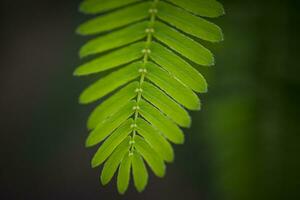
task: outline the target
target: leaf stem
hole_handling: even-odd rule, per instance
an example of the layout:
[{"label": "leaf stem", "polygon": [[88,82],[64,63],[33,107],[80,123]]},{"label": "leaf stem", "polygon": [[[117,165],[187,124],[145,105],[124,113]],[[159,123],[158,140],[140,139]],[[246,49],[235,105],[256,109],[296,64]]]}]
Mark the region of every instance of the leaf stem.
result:
[{"label": "leaf stem", "polygon": [[[143,67],[139,70],[141,70],[141,74],[139,82],[139,88],[136,100],[137,105],[136,108],[133,119],[134,119],[134,124],[136,127],[136,123],[139,116],[139,102],[141,101],[142,97],[142,91],[143,93],[142,86],[144,81],[147,73],[146,65],[149,59],[149,55],[151,52],[151,50],[149,48],[151,44],[153,37],[154,28],[154,24],[156,19],[157,9],[157,5],[159,1],[160,0],[153,0],[153,2],[151,7],[149,10],[150,16],[148,28],[145,30],[147,34],[146,42],[145,43],[145,47],[143,50],[144,55],[143,58]],[[136,134],[136,130],[134,129],[132,133],[132,135],[130,151],[132,154],[134,147],[134,139]]]}]

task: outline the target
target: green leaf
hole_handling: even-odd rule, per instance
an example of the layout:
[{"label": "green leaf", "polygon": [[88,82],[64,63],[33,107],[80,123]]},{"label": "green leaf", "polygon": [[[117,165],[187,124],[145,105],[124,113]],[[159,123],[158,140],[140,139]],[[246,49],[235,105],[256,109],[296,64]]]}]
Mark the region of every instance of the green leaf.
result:
[{"label": "green leaf", "polygon": [[89,117],[88,122],[88,127],[89,129],[93,129],[100,123],[118,111],[123,107],[128,104],[130,100],[137,96],[136,95],[135,89],[138,88],[139,84],[136,80],[135,82],[129,84],[123,88],[121,89],[109,98],[107,99],[103,102],[99,106],[95,108]]},{"label": "green leaf", "polygon": [[151,54],[151,58],[159,65],[175,76],[183,83],[195,91],[204,93],[207,92],[207,85],[206,81],[202,75],[194,68],[193,67],[171,51],[159,44],[153,42],[151,49],[154,52]]},{"label": "green leaf", "polygon": [[184,127],[189,127],[191,123],[191,120],[189,115],[188,112],[167,95],[155,86],[150,83],[145,82],[143,85],[143,92],[142,94],[144,98],[150,102],[165,114],[176,123],[181,126]]},{"label": "green leaf", "polygon": [[100,33],[111,30],[139,21],[148,17],[149,16],[149,12],[148,11],[151,6],[150,2],[145,2],[139,4],[127,7],[123,9],[112,12],[108,14],[97,17],[86,22],[79,26],[78,30],[77,28],[77,33],[81,34],[82,35],[88,35]]},{"label": "green leaf", "polygon": [[165,165],[163,161],[160,157],[151,147],[147,142],[139,136],[135,136],[135,143],[134,145],[137,151],[142,155],[145,160],[156,176],[161,177],[163,177],[165,174]]},{"label": "green leaf", "polygon": [[130,178],[131,164],[132,156],[129,156],[129,154],[126,154],[121,163],[119,169],[117,180],[117,185],[118,191],[120,194],[124,194],[128,187]]},{"label": "green leaf", "polygon": [[92,160],[92,168],[104,164],[101,176],[101,181],[104,186],[110,181],[118,169],[117,187],[120,194],[124,194],[128,187],[130,179],[131,165],[135,187],[140,193],[146,187],[148,180],[148,173],[144,161],[148,164],[152,171],[159,177],[164,176],[166,167],[164,162],[172,162],[175,157],[171,143],[180,144],[184,143],[184,135],[180,127],[190,127],[191,120],[187,110],[199,110],[201,106],[200,100],[196,93],[203,93],[207,91],[207,84],[205,78],[192,66],[209,66],[214,65],[214,58],[212,53],[202,45],[202,40],[214,42],[220,41],[224,38],[220,27],[201,17],[216,17],[225,13],[221,4],[214,0],[89,0],[84,0],[80,6],[80,10],[87,14],[100,14],[78,26],[77,33],[84,35],[97,35],[84,44],[80,51],[81,58],[98,54],[98,55],[79,66],[74,72],[74,76],[83,76],[99,73],[108,74],[86,88],[80,96],[80,103],[85,104],[92,103],[101,99],[98,106],[93,110],[88,119],[87,126],[91,131],[86,141],[86,146],[90,147],[102,142]]},{"label": "green leaf", "polygon": [[139,112],[144,118],[160,131],[165,137],[171,141],[176,144],[182,144],[184,141],[184,136],[180,128],[169,119],[158,110],[143,100],[141,100],[139,104],[140,108]]},{"label": "green leaf", "polygon": [[104,185],[108,184],[111,180],[117,169],[120,163],[124,157],[127,152],[128,155],[129,151],[129,146],[130,148],[129,142],[131,139],[131,137],[127,137],[114,151],[107,161],[105,162],[101,175],[101,183]]},{"label": "green leaf", "polygon": [[98,150],[95,154],[92,160],[92,167],[94,167],[98,166],[103,163],[114,150],[132,131],[131,124],[132,126],[133,121],[134,120],[130,119],[125,122],[118,128],[106,139]]},{"label": "green leaf", "polygon": [[148,24],[149,23],[144,22],[140,22],[142,23],[135,24],[123,29],[113,32],[114,33],[104,35],[90,41],[83,46],[80,50],[80,56],[83,57],[90,55],[97,54],[95,53],[100,53],[113,49],[135,42],[145,37],[146,36],[145,29],[147,28]]},{"label": "green leaf", "polygon": [[122,68],[115,72],[113,72],[105,77],[97,81],[83,91],[80,97],[80,103],[85,104],[93,102],[107,95],[121,86],[135,79],[140,75],[139,70],[140,65],[141,67],[141,62],[136,62],[131,64],[126,67]]},{"label": "green leaf", "polygon": [[97,144],[102,141],[108,136],[126,120],[134,113],[133,107],[134,105],[135,107],[136,103],[135,101],[132,101],[129,103],[117,112],[103,122],[98,125],[89,135],[86,141],[86,146],[89,147],[93,146]]},{"label": "green leaf", "polygon": [[118,8],[136,2],[138,2],[138,0],[84,0],[80,5],[80,11],[87,14],[96,14]]},{"label": "green leaf", "polygon": [[169,142],[161,135],[161,133],[147,122],[145,120],[138,118],[136,122],[137,126],[137,130],[140,135],[144,138],[146,142],[148,142],[153,149],[160,155],[162,159],[168,162],[172,162],[174,159],[174,154],[173,149]]},{"label": "green leaf", "polygon": [[132,167],[134,183],[135,186],[139,192],[142,192],[145,188],[147,184],[148,180],[148,175],[147,170],[145,166],[144,162],[141,156],[138,152],[134,151],[134,153],[132,159]]},{"label": "green leaf", "polygon": [[222,4],[214,0],[170,0],[166,0],[193,13],[197,15],[203,16],[206,17],[218,17],[225,14],[224,8],[223,8]]},{"label": "green leaf", "polygon": [[144,43],[140,42],[141,43],[136,43],[131,45],[128,47],[117,50],[109,54],[100,57],[80,66],[75,70],[74,75],[77,76],[89,75],[92,74],[108,70],[122,65],[127,64],[141,57],[142,57],[142,52],[141,52],[144,46]]},{"label": "green leaf", "polygon": [[160,2],[158,8],[159,12],[158,13],[158,17],[164,21],[179,29],[184,32],[199,38],[205,40],[212,42],[218,42],[223,40],[223,35],[221,29],[216,25],[200,17],[198,17],[182,9],[163,2]]},{"label": "green leaf", "polygon": [[[213,54],[199,43],[190,38],[176,30],[160,22],[157,22],[155,26],[156,30],[154,34],[155,38],[156,38],[163,43],[168,46],[173,50],[177,52],[192,61],[200,65],[207,66],[215,65],[214,64],[214,59]],[[190,74],[194,74],[193,72]],[[198,72],[195,73],[198,74]]]},{"label": "green leaf", "polygon": [[185,86],[184,85],[161,68],[155,64],[151,62],[147,63],[147,67],[148,73],[146,78],[147,78],[154,83],[160,88],[173,98],[175,100],[182,105],[191,110],[199,110],[200,108],[200,101],[196,94],[191,90]]}]

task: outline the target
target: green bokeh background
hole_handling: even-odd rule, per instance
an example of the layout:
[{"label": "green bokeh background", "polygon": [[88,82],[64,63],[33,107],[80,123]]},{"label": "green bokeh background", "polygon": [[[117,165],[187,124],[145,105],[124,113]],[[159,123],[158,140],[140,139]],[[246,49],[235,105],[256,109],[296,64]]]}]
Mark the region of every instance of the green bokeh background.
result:
[{"label": "green bokeh background", "polygon": [[299,40],[300,30],[300,2],[296,0],[247,0],[243,1],[225,0],[221,1],[226,9],[226,16],[212,20],[223,28],[225,35],[225,42],[218,44],[207,44],[215,54],[217,65],[211,68],[197,67],[205,76],[209,83],[209,93],[201,95],[203,107],[201,112],[192,112],[193,124],[191,129],[185,130],[186,140],[185,145],[175,146],[176,159],[174,164],[168,165],[166,177],[160,180],[152,175],[145,193],[139,194],[131,187],[125,196],[119,196],[116,191],[114,181],[107,187],[101,187],[99,180],[100,169],[90,169],[90,161],[95,149],[85,149],[84,144],[87,133],[85,125],[88,114],[94,106],[80,106],[77,101],[79,93],[92,81],[89,77],[81,79],[72,77],[73,70],[80,62],[77,55],[78,50],[85,40],[74,34],[75,27],[86,18],[77,12],[78,1],[41,1],[35,0],[19,1],[1,0],[1,38],[0,121],[1,125],[0,198],[4,200],[25,199],[92,199],[115,200],[119,199],[144,200],[162,199],[183,200],[271,200],[300,199],[299,189],[300,171],[300,132],[299,128],[300,116]]}]

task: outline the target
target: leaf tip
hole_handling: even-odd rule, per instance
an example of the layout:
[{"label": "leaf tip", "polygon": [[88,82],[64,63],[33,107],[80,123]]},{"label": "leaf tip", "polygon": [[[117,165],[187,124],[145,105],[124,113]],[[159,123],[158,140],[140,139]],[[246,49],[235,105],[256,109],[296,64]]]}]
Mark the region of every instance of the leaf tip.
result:
[{"label": "leaf tip", "polygon": [[201,103],[200,103],[197,109],[197,111],[199,111],[203,108],[202,107]]},{"label": "leaf tip", "polygon": [[96,144],[92,141],[92,137],[90,136],[86,139],[85,143],[85,147],[88,148],[93,146]]},{"label": "leaf tip", "polygon": [[80,25],[75,29],[75,33],[82,36],[85,36],[90,34],[91,33],[87,31],[86,28],[87,27],[86,23],[84,23]]},{"label": "leaf tip", "polygon": [[109,182],[109,180],[101,174],[100,179],[101,184],[104,186],[106,186]]},{"label": "leaf tip", "polygon": [[99,163],[94,160],[96,159],[92,159],[91,163],[91,167],[94,168],[98,167],[100,164]]},{"label": "leaf tip", "polygon": [[195,111],[200,111],[201,109],[201,103],[200,100],[197,104],[197,105],[194,106],[192,110]]},{"label": "leaf tip", "polygon": [[[89,118],[86,124],[86,128],[89,130],[91,130],[95,128],[94,122],[90,119],[92,118]],[[80,103],[81,103],[81,102],[80,101]]]},{"label": "leaf tip", "polygon": [[86,99],[84,95],[80,95],[79,100],[78,100],[80,104],[88,104],[89,103]]},{"label": "leaf tip", "polygon": [[83,33],[80,25],[77,29],[76,27],[75,33],[79,35],[83,35]]},{"label": "leaf tip", "polygon": [[80,4],[78,7],[78,11],[82,13],[86,14],[85,8],[86,10],[85,6],[86,8],[86,2],[84,1],[81,3]]},{"label": "leaf tip", "polygon": [[175,159],[175,157],[173,153],[168,159],[167,161],[166,159],[166,162],[171,163],[173,163]]},{"label": "leaf tip", "polygon": [[160,178],[164,178],[164,177],[166,174],[165,168],[163,171],[157,174],[156,175]]},{"label": "leaf tip", "polygon": [[224,35],[222,31],[221,34],[220,42],[223,42],[224,40]]},{"label": "leaf tip", "polygon": [[136,188],[139,193],[141,193],[145,190],[146,186],[145,184],[145,186],[141,186],[137,187],[136,185]]},{"label": "leaf tip", "polygon": [[126,191],[127,190],[121,189],[118,188],[118,192],[120,195],[124,195]]},{"label": "leaf tip", "polygon": [[85,47],[82,47],[79,52],[79,58],[82,59],[86,57],[87,57],[88,53]]},{"label": "leaf tip", "polygon": [[224,7],[220,2],[220,7],[221,13],[220,11],[220,16],[226,15],[226,12]]},{"label": "leaf tip", "polygon": [[120,195],[124,195],[128,188],[128,184],[127,186],[121,186],[117,184],[117,190]]},{"label": "leaf tip", "polygon": [[80,71],[78,67],[77,69],[75,69],[74,73],[73,71],[73,76],[80,76]]},{"label": "leaf tip", "polygon": [[218,17],[222,16],[226,14],[225,11],[223,4],[218,1],[215,1],[216,5],[215,4],[216,10],[215,16],[214,14],[212,17]]},{"label": "leaf tip", "polygon": [[180,145],[183,144],[184,144],[185,140],[185,138],[183,134],[182,136],[177,142],[176,140],[176,144]]},{"label": "leaf tip", "polygon": [[192,117],[188,116],[188,119],[186,123],[185,122],[186,127],[185,125],[186,128],[191,128],[192,122],[191,118]]},{"label": "leaf tip", "polygon": [[166,166],[164,162],[163,164],[163,168],[161,170],[155,171],[154,172],[154,173],[157,177],[162,178],[166,175]]},{"label": "leaf tip", "polygon": [[213,54],[212,53],[211,58],[210,65],[208,66],[214,66],[215,64],[215,58]]}]

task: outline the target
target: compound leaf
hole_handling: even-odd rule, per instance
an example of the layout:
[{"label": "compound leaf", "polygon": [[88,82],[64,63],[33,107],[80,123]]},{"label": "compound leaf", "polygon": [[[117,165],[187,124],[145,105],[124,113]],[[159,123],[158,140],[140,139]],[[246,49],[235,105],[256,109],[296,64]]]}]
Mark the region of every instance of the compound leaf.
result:
[{"label": "compound leaf", "polygon": [[79,8],[81,12],[93,15],[92,18],[81,24],[77,29],[78,34],[88,36],[96,36],[87,41],[80,50],[80,57],[89,59],[75,69],[74,76],[85,76],[101,73],[101,78],[90,85],[81,94],[79,100],[81,104],[89,104],[101,100],[88,118],[87,128],[91,131],[86,140],[86,146],[90,147],[100,144],[92,160],[92,167],[104,166],[100,178],[103,185],[108,184],[118,169],[117,182],[117,189],[120,194],[124,194],[129,185],[131,168],[136,189],[140,192],[144,190],[148,181],[148,173],[145,162],[157,177],[164,177],[166,165],[174,160],[174,152],[171,143],[180,144],[184,143],[184,134],[180,127],[190,127],[191,119],[187,110],[200,110],[201,103],[197,93],[206,93],[208,88],[206,80],[194,66],[203,67],[214,65],[214,55],[202,44],[202,40],[210,42],[217,42],[223,40],[222,30],[216,25],[206,19],[220,16],[224,14],[223,6],[215,0],[83,0]]}]

